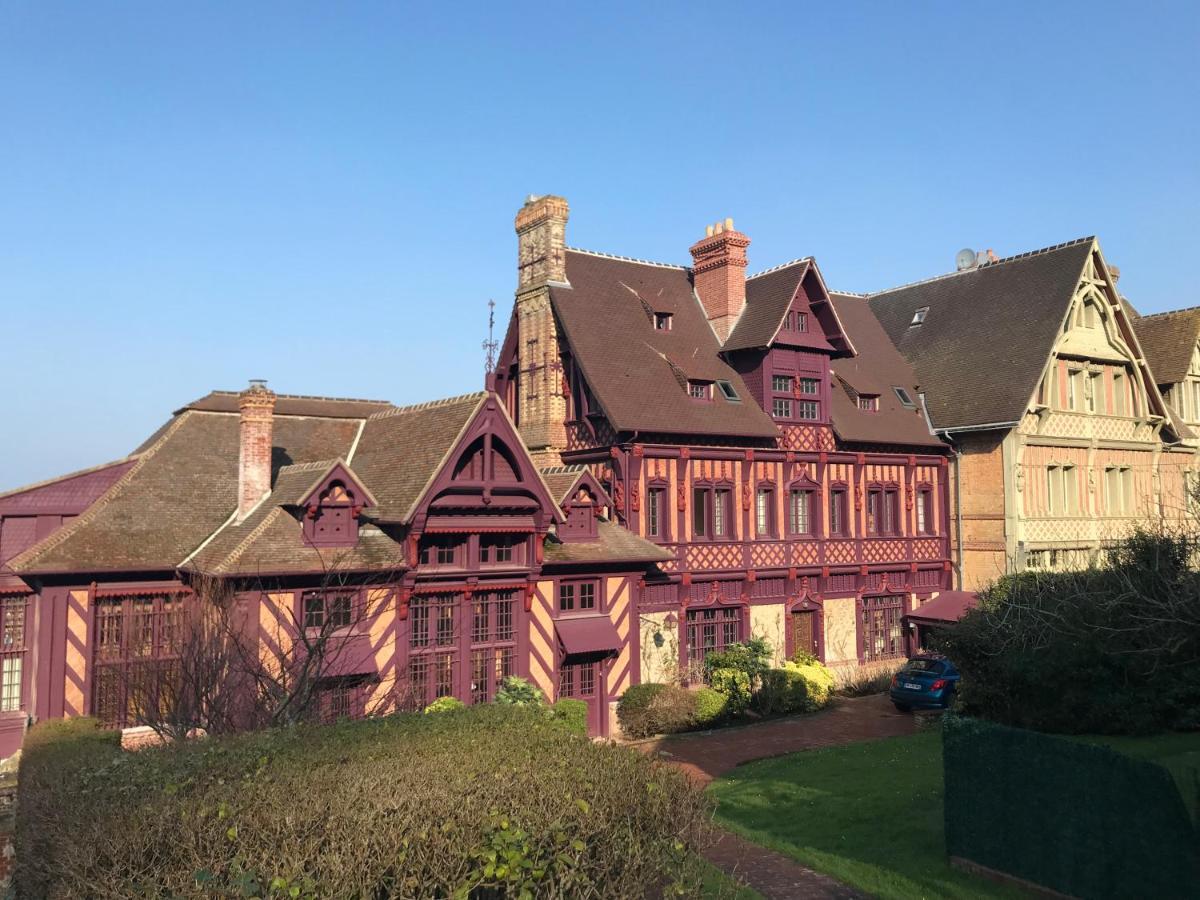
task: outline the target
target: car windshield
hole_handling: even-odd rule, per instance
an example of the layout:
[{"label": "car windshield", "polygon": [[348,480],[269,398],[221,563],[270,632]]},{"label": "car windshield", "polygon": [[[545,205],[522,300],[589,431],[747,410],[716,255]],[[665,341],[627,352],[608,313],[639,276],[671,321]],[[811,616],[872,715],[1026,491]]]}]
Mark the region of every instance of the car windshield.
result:
[{"label": "car windshield", "polygon": [[944,673],[944,665],[940,660],[926,659],[912,659],[905,667],[905,671],[916,672],[927,672],[939,674]]}]

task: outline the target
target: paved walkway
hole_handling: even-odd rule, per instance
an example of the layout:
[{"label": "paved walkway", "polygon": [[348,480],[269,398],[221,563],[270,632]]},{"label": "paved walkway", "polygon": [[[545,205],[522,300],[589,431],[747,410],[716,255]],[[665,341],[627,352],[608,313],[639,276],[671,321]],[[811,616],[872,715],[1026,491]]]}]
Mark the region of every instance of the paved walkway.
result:
[{"label": "paved walkway", "polygon": [[[832,708],[813,715],[790,717],[747,726],[659,738],[636,745],[641,751],[660,755],[704,784],[746,762],[803,750],[834,746],[864,740],[913,734],[919,729],[914,715],[897,713],[886,694],[857,698],[839,698]],[[825,875],[816,872],[779,853],[760,847],[733,834],[725,832],[703,853],[710,862],[749,885],[769,900],[845,900],[867,896]]]}]

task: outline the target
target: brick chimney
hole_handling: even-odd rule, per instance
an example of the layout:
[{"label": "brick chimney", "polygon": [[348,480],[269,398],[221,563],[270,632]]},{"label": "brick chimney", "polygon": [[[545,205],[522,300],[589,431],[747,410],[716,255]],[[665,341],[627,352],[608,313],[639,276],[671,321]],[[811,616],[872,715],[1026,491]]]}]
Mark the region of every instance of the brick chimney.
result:
[{"label": "brick chimney", "polygon": [[237,521],[242,521],[256,504],[270,492],[273,433],[273,414],[276,397],[263,380],[251,380],[249,387],[239,393],[240,431]]},{"label": "brick chimney", "polygon": [[696,292],[718,339],[724,344],[745,303],[746,295],[745,285],[747,260],[746,249],[751,242],[747,236],[735,230],[731,217],[706,228],[706,236],[689,249],[693,259],[693,281]]},{"label": "brick chimney", "polygon": [[515,228],[518,239],[518,284],[516,294],[516,309],[518,321],[518,424],[520,433],[538,466],[561,464],[560,452],[566,447],[566,404],[562,388],[561,354],[556,324],[550,302],[550,283],[566,283],[565,230],[570,211],[566,199],[552,195],[530,195],[516,215]]}]

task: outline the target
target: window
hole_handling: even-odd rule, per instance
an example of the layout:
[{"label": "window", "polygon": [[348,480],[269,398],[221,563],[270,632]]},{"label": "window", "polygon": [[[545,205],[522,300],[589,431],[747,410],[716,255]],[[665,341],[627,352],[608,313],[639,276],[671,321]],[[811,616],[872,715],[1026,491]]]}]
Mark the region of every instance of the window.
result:
[{"label": "window", "polygon": [[1126,379],[1123,372],[1114,371],[1113,376],[1113,399],[1114,403],[1113,414],[1119,416],[1128,416]]},{"label": "window", "polygon": [[176,679],[179,649],[177,643],[181,622],[183,598],[177,595],[137,596],[98,598],[95,609],[94,680],[91,712],[108,727],[128,727],[142,722],[157,709],[164,708]]},{"label": "window", "polygon": [[814,492],[808,489],[797,489],[791,491],[789,495],[789,533],[796,535],[809,535],[813,533],[812,522],[812,500]]},{"label": "window", "polygon": [[366,703],[372,682],[368,681],[364,675],[351,677],[332,677],[320,678],[314,686],[312,711],[319,722],[323,724],[333,724],[340,720],[362,718],[366,713]]},{"label": "window", "polygon": [[1047,467],[1047,514],[1052,515],[1073,515],[1078,513],[1078,488],[1074,466],[1053,465]]},{"label": "window", "polygon": [[733,402],[740,402],[740,398],[731,382],[724,380],[718,380],[716,383],[726,401]]},{"label": "window", "polygon": [[593,581],[583,582],[560,582],[558,590],[559,610],[564,612],[585,611],[594,611],[597,607],[597,582]]},{"label": "window", "polygon": [[1097,310],[1094,304],[1090,303],[1085,303],[1082,308],[1081,324],[1085,327],[1090,329],[1096,327],[1097,321]]},{"label": "window", "polygon": [[792,393],[794,384],[794,377],[786,375],[774,375],[772,378],[772,391],[778,393]]},{"label": "window", "polygon": [[901,619],[903,612],[903,596],[871,596],[863,598],[860,627],[864,660],[871,661],[890,659],[904,655],[903,633]]},{"label": "window", "polygon": [[782,325],[782,330],[792,330],[793,326],[793,315],[790,310],[784,314]]},{"label": "window", "polygon": [[1062,470],[1065,491],[1064,492],[1064,499],[1063,510],[1065,514],[1074,515],[1079,513],[1079,507],[1077,491],[1077,482],[1074,466],[1064,466]]},{"label": "window", "polygon": [[667,496],[666,489],[662,487],[653,487],[648,490],[646,515],[647,529],[647,535],[652,538],[667,539]]},{"label": "window", "polygon": [[688,610],[686,614],[687,659],[693,668],[701,666],[708,653],[722,651],[730,645],[739,642],[741,638],[741,607],[717,607],[713,608]]},{"label": "window", "polygon": [[0,712],[14,712],[22,709],[24,705],[24,661],[26,649],[26,623],[27,601],[26,596],[9,596],[0,600],[0,693]]},{"label": "window", "polygon": [[693,521],[693,537],[701,538],[709,536],[710,532],[709,526],[711,495],[711,489],[697,486],[693,491],[692,515]]},{"label": "window", "polygon": [[808,314],[801,312],[797,312],[795,320],[795,330],[799,332],[807,332],[808,328]]},{"label": "window", "polygon": [[727,489],[719,489],[714,492],[713,515],[713,537],[718,538],[732,538],[732,492]]},{"label": "window", "polygon": [[859,395],[858,400],[858,408],[864,411],[875,412],[879,411],[879,395]]},{"label": "window", "polygon": [[706,382],[692,381],[689,380],[687,384],[688,388],[688,394],[692,399],[699,400],[710,400],[712,396],[711,389],[711,383]]},{"label": "window", "polygon": [[408,619],[410,630],[408,677],[412,703],[421,709],[441,696],[454,696],[458,670],[458,656],[457,647],[458,631],[456,610],[464,597],[460,593],[416,594],[410,602]]},{"label": "window", "polygon": [[419,554],[419,563],[423,566],[455,567],[463,565],[463,558],[465,550],[465,541],[461,535],[434,535],[421,538]]},{"label": "window", "polygon": [[799,390],[802,395],[816,396],[819,391],[819,380],[814,378],[807,378],[803,377],[799,379]]},{"label": "window", "polygon": [[799,401],[796,405],[797,412],[796,417],[802,420],[815,420],[819,419],[818,404],[812,401]]},{"label": "window", "polygon": [[656,330],[665,331],[671,330],[672,324],[672,315],[668,313],[654,313],[654,326]]},{"label": "window", "polygon": [[[480,565],[515,565],[523,562],[526,538],[521,535],[500,535],[498,536],[481,536],[480,541]],[[585,510],[589,515],[591,510]]]},{"label": "window", "polygon": [[928,307],[922,307],[915,310],[909,327],[916,327],[922,325],[925,319],[929,309]]},{"label": "window", "polygon": [[1077,410],[1081,408],[1083,388],[1082,382],[1083,376],[1082,370],[1074,369],[1069,369],[1067,381],[1067,408],[1070,410]]},{"label": "window", "polygon": [[1107,511],[1109,515],[1122,515],[1127,516],[1135,514],[1133,487],[1133,476],[1132,469],[1128,467],[1106,467],[1105,472],[1105,487]]},{"label": "window", "polygon": [[504,678],[514,674],[513,662],[516,636],[514,620],[516,594],[513,590],[476,594],[473,599],[471,642],[471,697],[473,703],[489,702],[494,699],[496,690]]},{"label": "window", "polygon": [[774,418],[782,418],[787,419],[792,417],[793,402],[791,399],[775,397],[772,401],[772,414]]},{"label": "window", "polygon": [[829,527],[829,535],[834,536],[844,536],[848,535],[847,526],[847,512],[846,508],[847,494],[846,488],[832,488],[830,492]]},{"label": "window", "polygon": [[574,664],[565,664],[560,667],[558,697],[585,700],[597,696],[597,664],[593,662]]},{"label": "window", "polygon": [[932,490],[926,487],[918,488],[917,495],[916,511],[917,519],[917,534],[934,534],[933,499]]},{"label": "window", "polygon": [[774,498],[774,491],[770,488],[759,488],[756,494],[756,532],[758,536],[765,536],[772,537],[776,536],[776,522]]},{"label": "window", "polygon": [[309,629],[318,629],[333,630],[349,627],[352,621],[353,598],[351,593],[332,593],[324,591],[309,591],[302,594],[304,628]]},{"label": "window", "polygon": [[915,408],[915,404],[907,390],[902,387],[893,387],[893,389],[897,398],[902,405],[907,408]]},{"label": "window", "polygon": [[867,500],[867,533],[875,535],[893,535],[899,533],[899,493],[897,488],[891,487],[884,487],[869,489]]},{"label": "window", "polygon": [[698,539],[707,538],[725,540],[734,538],[732,491],[726,488],[718,488],[702,485],[693,488],[693,507],[692,512],[693,536]]},{"label": "window", "polygon": [[1085,407],[1088,412],[1093,413],[1104,410],[1102,373],[1096,372],[1087,374],[1085,384]]}]

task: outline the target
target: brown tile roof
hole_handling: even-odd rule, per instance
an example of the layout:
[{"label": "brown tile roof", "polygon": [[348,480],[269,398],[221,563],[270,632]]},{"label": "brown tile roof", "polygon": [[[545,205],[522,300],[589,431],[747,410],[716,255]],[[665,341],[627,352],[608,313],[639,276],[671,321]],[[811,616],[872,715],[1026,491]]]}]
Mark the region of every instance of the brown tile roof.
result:
[{"label": "brown tile roof", "polygon": [[[646,431],[775,439],[777,432],[775,425],[753,399],[739,375],[720,358],[718,342],[695,296],[688,269],[606,256],[574,249],[566,251],[566,271],[570,286],[551,286],[552,305],[570,346],[601,407],[617,431]],[[681,381],[688,378],[729,381],[742,399],[738,402],[727,401],[715,389],[712,403],[698,403],[689,398]],[[672,314],[672,330],[657,331],[653,328],[652,311]]]},{"label": "brown tile roof", "polygon": [[[868,295],[870,308],[895,345],[913,365],[921,390],[926,392],[929,415],[937,429],[1013,423],[1020,419],[1040,378],[1094,242],[1091,237],[990,263],[973,269]],[[909,327],[915,312],[924,307],[929,309],[922,326]]]},{"label": "brown tile roof", "polygon": [[555,502],[561,505],[582,474],[587,471],[587,467],[583,465],[571,465],[541,468],[540,473]]},{"label": "brown tile roof", "polygon": [[1132,323],[1145,357],[1159,386],[1183,382],[1190,366],[1197,342],[1200,338],[1200,306],[1134,318]]},{"label": "brown tile roof", "polygon": [[[232,415],[188,409],[174,417],[155,443],[142,452],[133,467],[81,516],[9,563],[18,572],[76,572],[169,570],[176,567],[228,520],[237,500],[238,435],[239,417]],[[348,453],[362,420],[280,417],[275,421],[273,463],[276,470],[288,464],[336,457]]]},{"label": "brown tile roof", "polygon": [[774,339],[799,285],[811,266],[812,260],[806,257],[747,278],[746,287],[746,303],[722,349],[728,351],[767,347]]},{"label": "brown tile roof", "polygon": [[[915,377],[912,368],[892,343],[864,298],[834,293],[831,299],[843,327],[858,352],[855,356],[833,360],[831,366],[833,373],[831,419],[835,431],[843,441],[944,448],[944,444],[931,433],[918,402]],[[856,394],[878,394],[879,412],[861,410],[842,382],[848,383]],[[901,404],[894,387],[905,388],[917,408],[908,408]]]},{"label": "brown tile roof", "polygon": [[547,565],[576,563],[617,562],[645,564],[673,560],[675,555],[661,547],[634,534],[622,526],[602,519],[598,524],[596,541],[562,543],[548,536],[545,546],[544,560]]},{"label": "brown tile roof", "polygon": [[368,419],[351,462],[354,472],[379,500],[379,506],[371,512],[380,521],[404,522],[411,516],[413,507],[443,463],[456,440],[487,396],[483,391],[403,408],[391,408]]},{"label": "brown tile roof", "polygon": [[[385,401],[280,394],[276,396],[275,416],[306,416],[328,418],[366,418],[376,413],[392,408],[392,403]],[[238,392],[214,391],[176,411],[177,414],[189,409],[198,411],[239,413]]]}]

